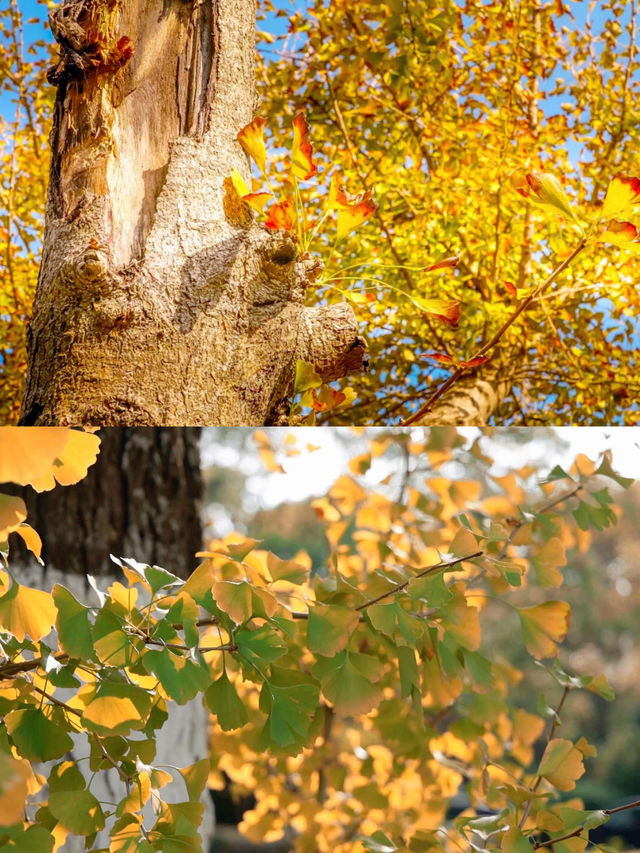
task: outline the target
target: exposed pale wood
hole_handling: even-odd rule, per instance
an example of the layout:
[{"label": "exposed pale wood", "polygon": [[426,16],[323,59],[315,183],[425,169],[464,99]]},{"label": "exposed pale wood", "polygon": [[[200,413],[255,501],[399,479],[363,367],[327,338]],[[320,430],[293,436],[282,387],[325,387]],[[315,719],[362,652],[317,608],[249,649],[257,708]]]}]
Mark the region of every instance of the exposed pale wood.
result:
[{"label": "exposed pale wood", "polygon": [[52,141],[52,167],[41,272],[29,334],[29,371],[22,413],[23,424],[176,425],[256,425],[275,421],[286,409],[299,357],[309,358],[324,377],[331,380],[362,368],[366,349],[350,307],[305,308],[305,290],[318,272],[311,260],[300,256],[289,236],[258,227],[249,216],[231,214],[224,182],[234,167],[248,176],[248,163],[235,135],[254,115],[255,0],[66,0],[52,15],[52,28],[61,48],[60,60],[49,76],[58,86]]}]

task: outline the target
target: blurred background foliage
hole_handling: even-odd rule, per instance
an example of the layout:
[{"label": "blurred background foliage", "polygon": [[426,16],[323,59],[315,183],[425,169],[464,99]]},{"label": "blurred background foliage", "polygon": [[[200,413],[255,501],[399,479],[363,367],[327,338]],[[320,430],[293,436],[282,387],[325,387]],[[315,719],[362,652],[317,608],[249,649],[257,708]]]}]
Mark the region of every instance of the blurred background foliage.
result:
[{"label": "blurred background foliage", "polygon": [[[616,701],[609,703],[588,691],[573,692],[562,715],[564,737],[575,739],[582,735],[597,746],[598,754],[574,792],[584,799],[586,808],[610,807],[638,797],[640,754],[640,570],[637,555],[640,551],[640,481],[625,491],[613,485],[612,494],[619,509],[618,525],[593,533],[589,545],[561,570],[564,576],[561,597],[572,605],[571,632],[560,648],[559,662],[569,670],[583,675],[603,672],[616,691]],[[314,571],[321,570],[329,553],[324,525],[313,507],[314,498],[327,490],[323,477],[332,480],[341,473],[360,473],[368,435],[381,436],[382,430],[338,428],[330,431],[315,430],[294,436],[290,430],[268,430],[268,441],[250,429],[205,429],[202,439],[208,533],[217,536],[235,530],[264,541],[264,547],[287,559],[305,550],[312,558]],[[489,470],[499,476],[511,465],[547,462],[547,471],[559,462],[568,468],[575,455],[572,438],[592,437],[594,452],[588,455],[595,461],[599,450],[612,441],[603,430],[485,429],[479,444],[483,452],[497,461]],[[540,702],[554,706],[559,697],[545,669],[549,664],[536,665],[520,644],[510,642],[516,627],[496,605],[495,619],[487,621],[487,648],[495,647],[525,674],[513,697],[520,706],[536,714]],[[368,472],[377,489],[400,499],[407,484],[430,478],[428,462],[414,464],[403,448],[402,431],[394,430],[396,440],[384,456],[384,467]],[[593,839],[629,851],[629,845],[640,847],[640,815],[633,810],[614,815],[610,823],[592,834]],[[447,476],[469,478],[485,472],[480,455],[464,454],[464,469],[460,457],[448,463]],[[630,441],[625,463],[618,458],[617,469],[624,477],[640,465],[640,449]],[[230,798],[221,816],[238,823],[243,809],[252,806],[250,797],[234,806]],[[301,456],[310,475],[303,478],[296,470]],[[465,430],[468,448],[478,430]],[[532,603],[526,589],[522,591],[523,604]],[[461,795],[460,809],[467,804]]]}]

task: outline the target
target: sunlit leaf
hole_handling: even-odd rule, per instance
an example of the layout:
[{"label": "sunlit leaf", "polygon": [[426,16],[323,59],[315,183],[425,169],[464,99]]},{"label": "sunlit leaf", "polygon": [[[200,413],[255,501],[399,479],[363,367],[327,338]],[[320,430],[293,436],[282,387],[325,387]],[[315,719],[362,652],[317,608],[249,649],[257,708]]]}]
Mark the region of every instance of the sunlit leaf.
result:
[{"label": "sunlit leaf", "polygon": [[523,636],[527,650],[536,658],[555,657],[558,651],[557,644],[565,639],[570,623],[570,606],[564,601],[550,601],[531,607],[518,609],[520,618]]},{"label": "sunlit leaf", "polygon": [[568,791],[574,789],[577,780],[585,773],[582,754],[570,740],[556,738],[550,741],[546,748],[539,765],[538,773],[561,791]]},{"label": "sunlit leaf", "polygon": [[628,216],[629,212],[634,212],[635,207],[640,201],[640,179],[635,177],[618,174],[611,181],[608,186],[602,210],[602,217],[607,220],[615,217],[619,217],[624,211]]},{"label": "sunlit leaf", "polygon": [[43,591],[19,585],[15,579],[11,578],[11,583],[7,591],[0,598],[0,627],[12,634],[21,642],[27,635],[33,640],[39,640],[48,634],[55,623],[57,612],[51,595]]},{"label": "sunlit leaf", "polygon": [[291,166],[293,174],[300,180],[307,180],[312,177],[317,173],[317,166],[313,158],[313,149],[309,137],[309,128],[304,116],[301,112],[293,119],[294,136],[291,157]]},{"label": "sunlit leaf", "polygon": [[266,119],[260,117],[256,117],[238,133],[237,138],[244,150],[256,164],[262,173],[266,173],[266,149],[264,139],[264,130],[267,124]]}]

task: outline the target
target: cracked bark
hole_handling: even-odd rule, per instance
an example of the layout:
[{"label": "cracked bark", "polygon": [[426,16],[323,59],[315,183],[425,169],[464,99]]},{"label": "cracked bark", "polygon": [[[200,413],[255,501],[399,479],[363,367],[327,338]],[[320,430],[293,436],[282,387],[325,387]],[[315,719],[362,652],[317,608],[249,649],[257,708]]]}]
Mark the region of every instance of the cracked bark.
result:
[{"label": "cracked bark", "polygon": [[21,424],[168,425],[257,425],[276,422],[287,409],[298,357],[310,360],[326,381],[362,369],[366,350],[351,309],[345,305],[311,309],[304,306],[305,291],[318,269],[283,232],[268,232],[230,204],[224,182],[234,167],[248,176],[248,164],[235,136],[253,115],[255,16],[254,0],[66,0],[51,16],[52,29],[60,47],[60,60],[49,76],[58,88],[52,135],[52,161],[42,264],[32,319],[28,332],[29,366]]}]

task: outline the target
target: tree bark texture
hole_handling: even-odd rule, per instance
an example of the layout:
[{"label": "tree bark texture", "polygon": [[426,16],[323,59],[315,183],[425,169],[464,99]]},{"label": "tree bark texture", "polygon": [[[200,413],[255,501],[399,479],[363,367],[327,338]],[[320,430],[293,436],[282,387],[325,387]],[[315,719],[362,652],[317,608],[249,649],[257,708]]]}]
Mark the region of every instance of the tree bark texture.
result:
[{"label": "tree bark texture", "polygon": [[52,158],[42,265],[28,338],[29,366],[21,424],[161,425],[258,425],[276,422],[286,413],[298,358],[310,361],[326,382],[362,369],[366,348],[349,305],[305,308],[305,291],[318,272],[317,262],[301,254],[289,234],[259,227],[225,181],[235,167],[248,178],[248,162],[235,136],[253,117],[254,105],[255,0],[67,0],[50,15],[52,30],[60,46],[60,59],[49,75],[58,88],[51,141]]},{"label": "tree bark texture", "polygon": [[[10,568],[20,584],[51,589],[56,582],[64,585],[80,599],[95,605],[97,601],[86,579],[87,573],[94,575],[100,589],[106,591],[113,580],[123,580],[120,570],[109,560],[109,553],[133,557],[141,562],[160,565],[185,578],[196,564],[194,553],[202,547],[200,504],[203,492],[199,456],[199,429],[111,429],[101,429],[101,450],[87,477],[74,486],[55,488],[52,492],[35,495],[32,490],[23,489],[28,508],[28,519],[42,536],[44,569],[21,546],[17,535],[11,535]],[[207,712],[199,698],[181,707],[169,702],[169,717],[156,737],[156,764],[187,766],[209,755]],[[123,795],[122,785],[115,770],[102,771],[92,780],[91,791],[100,799],[110,803]],[[205,815],[201,829],[204,850],[208,849],[215,820],[211,797],[204,789]],[[70,837],[61,849],[62,853],[79,853],[86,848],[84,839]],[[77,736],[71,758],[77,759],[88,753],[85,736]],[[173,793],[162,793],[172,802],[183,800],[184,790],[178,785]],[[99,833],[94,849],[109,847],[108,833]],[[87,762],[79,762],[78,767],[87,770]],[[154,816],[146,815],[150,826]]]}]

